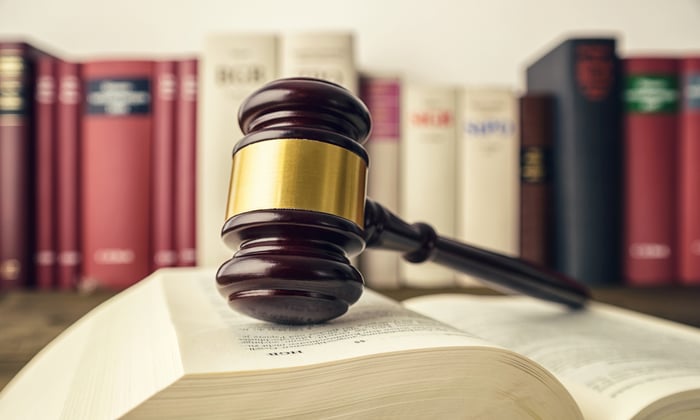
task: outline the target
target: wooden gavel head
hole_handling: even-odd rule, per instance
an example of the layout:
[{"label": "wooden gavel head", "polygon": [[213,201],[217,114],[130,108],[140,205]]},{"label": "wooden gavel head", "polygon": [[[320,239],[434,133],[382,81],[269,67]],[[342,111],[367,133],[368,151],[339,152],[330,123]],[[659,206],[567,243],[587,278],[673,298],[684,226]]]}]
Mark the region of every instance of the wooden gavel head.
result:
[{"label": "wooden gavel head", "polygon": [[259,319],[284,324],[307,324],[323,322],[343,314],[360,297],[363,287],[362,275],[350,264],[349,258],[360,253],[365,245],[363,230],[368,156],[362,144],[368,137],[371,127],[370,115],[364,104],[347,90],[330,82],[305,78],[288,78],[271,82],[249,96],[239,110],[239,121],[244,137],[234,146],[226,219],[222,229],[222,239],[234,252],[233,257],[222,265],[217,272],[217,288],[233,309]]}]

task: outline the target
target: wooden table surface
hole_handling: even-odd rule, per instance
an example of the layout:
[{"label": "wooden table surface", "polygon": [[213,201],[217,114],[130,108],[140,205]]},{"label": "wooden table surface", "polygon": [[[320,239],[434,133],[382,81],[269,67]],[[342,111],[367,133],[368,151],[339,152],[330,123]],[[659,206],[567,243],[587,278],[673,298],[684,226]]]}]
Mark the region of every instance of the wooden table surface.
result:
[{"label": "wooden table surface", "polygon": [[[62,331],[90,310],[109,298],[113,293],[99,292],[86,295],[67,292],[39,292],[19,291],[0,295],[0,389],[42,348]],[[600,301],[631,309],[694,326],[700,327],[700,287],[686,288],[672,288],[632,289],[620,288],[598,289],[593,291],[594,298]],[[383,292],[396,299],[400,300],[419,295],[437,293],[493,293],[486,289],[402,289]]]}]

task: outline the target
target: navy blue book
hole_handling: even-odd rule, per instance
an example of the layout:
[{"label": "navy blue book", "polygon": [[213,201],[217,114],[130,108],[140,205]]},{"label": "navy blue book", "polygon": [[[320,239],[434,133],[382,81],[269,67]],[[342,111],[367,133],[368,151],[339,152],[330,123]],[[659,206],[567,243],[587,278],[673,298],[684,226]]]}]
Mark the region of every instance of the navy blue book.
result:
[{"label": "navy blue book", "polygon": [[553,238],[554,268],[584,283],[591,285],[611,284],[619,281],[621,277],[622,147],[621,124],[621,67],[616,52],[615,38],[572,38],[563,42],[538,59],[526,69],[527,92],[549,93],[555,96],[555,132],[552,149]]}]

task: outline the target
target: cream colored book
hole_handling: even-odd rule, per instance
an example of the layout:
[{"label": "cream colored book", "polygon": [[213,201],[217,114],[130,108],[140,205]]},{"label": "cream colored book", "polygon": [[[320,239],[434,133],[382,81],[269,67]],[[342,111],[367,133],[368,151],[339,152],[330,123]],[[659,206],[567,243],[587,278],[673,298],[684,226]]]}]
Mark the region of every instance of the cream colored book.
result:
[{"label": "cream colored book", "polygon": [[[517,98],[512,90],[492,88],[461,88],[458,94],[458,107],[456,199],[457,203],[456,236],[458,240],[509,256],[518,256],[519,198],[519,151]],[[479,284],[477,278],[459,272],[457,279],[459,284],[465,286]]]},{"label": "cream colored book", "polygon": [[[401,79],[400,75],[365,73],[360,79],[360,99],[364,101],[372,116],[372,132],[365,146],[370,158],[370,164],[367,185],[367,195],[394,213],[398,214],[399,200],[399,188],[400,134],[400,105]],[[400,255],[392,251],[369,248],[360,255],[360,266],[367,285],[376,289],[395,289],[401,286],[398,272]]]},{"label": "cream colored book", "polygon": [[354,33],[346,31],[314,31],[312,32],[291,32],[283,33],[280,38],[280,52],[279,59],[280,77],[312,77],[330,81],[345,87],[354,94],[358,94],[358,73],[356,64],[355,51]]},{"label": "cream colored book", "polygon": [[233,146],[242,137],[237,117],[241,102],[256,89],[277,77],[277,35],[262,33],[230,33],[207,36],[200,56],[198,113],[196,239],[197,266],[218,266],[231,257],[232,253],[223,243],[219,236],[224,223],[231,170],[231,157]]},{"label": "cream colored book", "polygon": [[[422,85],[407,81],[403,86],[401,98],[401,127],[402,135],[399,185],[399,215],[408,223],[423,222],[432,225],[441,236],[455,237],[455,187],[456,115],[456,90],[448,86]],[[414,264],[401,260],[400,265],[400,276],[404,286],[421,288],[448,287],[455,284],[455,272],[431,262]]]},{"label": "cream colored book", "polygon": [[265,323],[231,311],[215,288],[215,270],[199,268],[166,268],[159,271],[92,310],[41,350],[0,393],[0,419],[65,419],[162,418],[175,419],[358,418],[595,419],[696,419],[700,409],[700,362],[697,357],[700,337],[698,330],[602,305],[593,305],[589,311],[576,312],[528,298],[451,296],[417,298],[402,304],[368,290],[347,314],[323,325],[290,327]]}]

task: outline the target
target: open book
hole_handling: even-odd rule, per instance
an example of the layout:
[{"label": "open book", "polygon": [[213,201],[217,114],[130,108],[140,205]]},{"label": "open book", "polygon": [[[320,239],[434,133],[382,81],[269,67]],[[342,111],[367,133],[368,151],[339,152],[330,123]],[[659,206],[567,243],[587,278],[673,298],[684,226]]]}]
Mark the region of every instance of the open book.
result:
[{"label": "open book", "polygon": [[321,326],[284,326],[262,323],[231,311],[216,291],[213,269],[163,269],[94,309],[44,348],[0,393],[0,419],[68,418],[72,419],[145,418],[443,418],[548,419],[700,418],[700,333],[695,329],[594,303],[589,310],[576,312],[525,297],[494,297],[451,295],[415,298],[400,304],[368,290],[346,315]]}]

